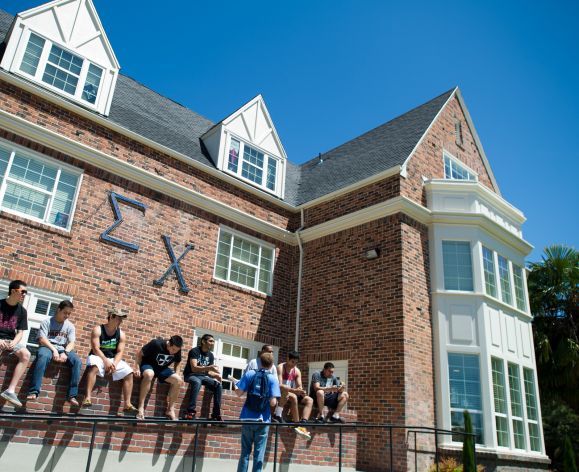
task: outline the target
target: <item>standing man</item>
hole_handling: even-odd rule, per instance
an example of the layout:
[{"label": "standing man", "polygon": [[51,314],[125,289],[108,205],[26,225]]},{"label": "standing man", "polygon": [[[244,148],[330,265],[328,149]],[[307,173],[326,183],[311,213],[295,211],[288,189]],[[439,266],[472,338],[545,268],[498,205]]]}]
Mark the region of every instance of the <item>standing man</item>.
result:
[{"label": "standing man", "polygon": [[67,364],[71,369],[71,373],[67,399],[72,406],[80,406],[77,398],[82,362],[74,350],[76,337],[74,325],[68,320],[74,309],[72,302],[65,300],[59,303],[56,314],[41,323],[38,337],[39,347],[28,393],[27,400],[32,401],[36,400],[41,390],[42,380],[47,367],[51,360],[57,363]]},{"label": "standing man", "polygon": [[15,389],[27,366],[30,359],[30,353],[24,343],[20,343],[24,333],[28,329],[27,320],[27,312],[22,303],[27,293],[25,281],[19,280],[14,280],[9,285],[7,298],[0,301],[0,353],[5,351],[16,356],[18,362],[14,369],[13,376],[7,389],[0,394],[3,399],[18,407],[22,406],[15,392]]},{"label": "standing man", "polygon": [[[303,405],[303,411],[302,422],[305,423],[309,420],[313,405],[313,399],[307,395],[302,385],[301,370],[296,366],[299,359],[299,353],[295,351],[290,351],[288,355],[288,361],[278,365],[277,369],[281,392],[281,397],[280,402],[275,411],[273,420],[281,423],[284,421],[282,416],[284,407],[289,402],[292,422],[296,423],[300,422],[299,405]],[[297,434],[311,440],[311,435],[304,426],[298,426],[293,428]]]},{"label": "standing man", "polygon": [[[258,370],[262,368],[262,366],[260,358],[261,354],[266,353],[270,353],[273,355],[274,350],[272,345],[263,345],[260,352],[258,354],[257,358],[250,360],[244,371],[244,374],[251,370]],[[272,375],[277,376],[277,371],[276,367],[273,363],[269,371]]]},{"label": "standing man", "polygon": [[126,343],[125,333],[120,328],[121,323],[127,318],[127,314],[115,309],[110,309],[107,316],[107,323],[94,327],[91,333],[91,349],[87,361],[87,389],[86,396],[82,403],[82,407],[92,407],[91,395],[96,381],[96,376],[103,377],[110,373],[113,381],[123,380],[122,388],[124,405],[123,412],[128,413],[134,413],[138,410],[131,404],[131,396],[133,385],[133,369],[122,359]]},{"label": "standing man", "polygon": [[[142,377],[140,389],[137,419],[144,419],[144,404],[146,396],[151,387],[153,379],[157,377],[160,383],[169,383],[170,387],[167,399],[166,417],[174,421],[178,418],[174,407],[179,393],[180,387],[183,381],[180,375],[176,373],[181,359],[181,349],[183,345],[183,338],[177,335],[173,335],[169,340],[159,339],[154,339],[137,352],[136,359],[136,364],[133,372],[136,377]],[[170,364],[174,364],[174,369],[170,368]]]},{"label": "standing man", "polygon": [[316,372],[312,375],[310,391],[310,396],[316,399],[316,403],[318,408],[318,416],[315,422],[325,422],[323,415],[323,407],[327,405],[329,409],[328,418],[331,423],[345,423],[339,414],[345,406],[348,400],[349,396],[345,389],[345,385],[341,384],[334,375],[334,364],[328,361],[321,372]]},{"label": "standing man", "polygon": [[191,391],[188,410],[185,416],[185,420],[190,420],[195,419],[196,411],[196,405],[198,394],[202,385],[213,393],[213,407],[211,419],[218,421],[222,421],[221,412],[222,380],[219,369],[215,364],[212,351],[215,343],[214,337],[209,334],[204,334],[201,339],[201,346],[191,349],[188,354],[187,364],[184,371],[184,375],[185,381],[191,383]]},{"label": "standing man", "polygon": [[[247,392],[247,398],[240,415],[240,420],[247,420],[254,424],[246,424],[242,425],[241,454],[238,464],[237,472],[248,472],[249,457],[253,446],[253,472],[262,472],[263,463],[268,435],[269,425],[264,425],[263,422],[269,422],[271,417],[270,402],[281,395],[279,384],[277,377],[268,371],[273,365],[273,353],[262,353],[259,357],[262,368],[258,370],[248,370],[237,383],[235,393],[240,397]],[[257,395],[261,393],[261,398]]]}]

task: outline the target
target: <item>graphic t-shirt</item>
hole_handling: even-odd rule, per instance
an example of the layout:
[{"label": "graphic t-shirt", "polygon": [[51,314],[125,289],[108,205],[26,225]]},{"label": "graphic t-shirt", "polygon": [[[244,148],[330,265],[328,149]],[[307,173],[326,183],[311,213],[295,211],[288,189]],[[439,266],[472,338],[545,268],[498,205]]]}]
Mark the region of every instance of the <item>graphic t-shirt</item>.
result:
[{"label": "graphic t-shirt", "polygon": [[143,355],[142,364],[146,364],[150,365],[155,369],[162,369],[169,366],[173,363],[178,364],[181,360],[181,350],[175,354],[170,354],[166,347],[167,341],[163,339],[155,339],[146,344],[142,349]]},{"label": "graphic t-shirt", "polygon": [[8,304],[5,299],[0,301],[0,339],[7,340],[12,340],[16,337],[16,332],[20,330],[24,331],[28,329],[27,318],[27,310],[19,304],[13,306]]},{"label": "graphic t-shirt", "polygon": [[184,370],[184,377],[187,377],[192,374],[198,376],[204,376],[209,375],[205,372],[193,373],[191,369],[191,359],[197,359],[197,365],[204,367],[214,365],[214,355],[210,350],[206,353],[203,352],[200,347],[195,347],[189,351],[188,356],[187,364]]},{"label": "graphic t-shirt", "polygon": [[316,394],[313,387],[315,383],[319,383],[319,387],[324,387],[339,386],[339,383],[336,377],[332,375],[332,376],[327,378],[323,376],[323,371],[315,372],[312,377],[310,384],[310,396],[315,399]]},{"label": "graphic t-shirt", "polygon": [[[99,339],[99,348],[106,358],[114,359],[118,349],[118,346],[120,342],[121,332],[120,328],[117,328],[114,333],[110,336],[107,332],[104,324],[100,326],[101,332]],[[90,354],[95,355],[91,348]]]},{"label": "graphic t-shirt", "polygon": [[[264,410],[260,412],[256,412],[249,409],[245,404],[241,411],[240,416],[240,420],[251,420],[268,422],[271,418],[271,409],[268,401]],[[268,384],[269,390],[268,394],[269,398],[276,397],[281,397],[281,393],[279,383],[277,376],[268,372]],[[258,371],[254,370],[248,370],[242,377],[237,384],[237,388],[245,392],[247,392],[251,385],[251,381]]]},{"label": "graphic t-shirt", "polygon": [[53,317],[50,318],[43,321],[40,326],[39,337],[47,338],[49,342],[56,347],[59,352],[64,351],[67,344],[75,341],[75,326],[67,319],[60,323]]}]

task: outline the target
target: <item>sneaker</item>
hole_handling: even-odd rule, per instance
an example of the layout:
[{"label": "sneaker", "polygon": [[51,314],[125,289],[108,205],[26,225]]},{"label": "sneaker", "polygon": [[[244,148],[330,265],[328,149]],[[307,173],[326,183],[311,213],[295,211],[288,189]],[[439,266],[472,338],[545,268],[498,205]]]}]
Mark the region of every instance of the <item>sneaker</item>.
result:
[{"label": "sneaker", "polygon": [[196,416],[196,413],[194,412],[187,412],[183,417],[184,420],[194,420]]},{"label": "sneaker", "polygon": [[272,422],[280,423],[284,423],[285,422],[282,416],[276,415],[275,414],[272,418]]},{"label": "sneaker", "polygon": [[315,418],[314,423],[326,423],[326,419],[322,416],[319,416]]},{"label": "sneaker", "polygon": [[22,407],[22,403],[19,400],[16,394],[12,392],[5,391],[0,394],[0,395],[3,399],[17,407]]},{"label": "sneaker", "polygon": [[332,423],[338,423],[343,424],[346,422],[340,417],[330,416],[329,418],[329,422]]},{"label": "sneaker", "polygon": [[211,420],[217,423],[213,423],[213,426],[221,427],[225,427],[224,421],[222,417],[220,416],[213,416],[212,415]]},{"label": "sneaker", "polygon": [[311,439],[311,436],[308,430],[304,427],[300,427],[295,427],[293,428],[296,434],[309,440]]}]

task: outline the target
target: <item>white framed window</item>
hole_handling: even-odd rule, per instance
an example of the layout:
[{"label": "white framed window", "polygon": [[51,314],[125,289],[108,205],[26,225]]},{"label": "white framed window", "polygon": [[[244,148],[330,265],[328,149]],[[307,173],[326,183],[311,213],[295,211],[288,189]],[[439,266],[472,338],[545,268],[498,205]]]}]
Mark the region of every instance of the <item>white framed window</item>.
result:
[{"label": "white framed window", "polygon": [[[236,379],[240,379],[250,360],[256,358],[262,347],[263,343],[251,341],[206,330],[196,329],[194,336],[193,345],[197,346],[201,346],[201,338],[205,333],[214,336],[215,342],[212,353],[213,352],[215,359],[215,363],[220,369],[222,377],[222,385],[225,390],[233,390],[232,382],[226,379],[231,375]],[[279,348],[274,346],[274,359],[277,359]]]},{"label": "white framed window", "polygon": [[[479,355],[456,353],[448,353],[449,382],[451,425],[452,431],[460,432],[464,431],[464,418],[463,414],[464,410],[470,411],[473,427],[473,431],[476,435],[476,442],[479,444],[484,444],[483,427],[483,412],[481,392]],[[463,442],[463,435],[457,434],[452,437],[453,441],[459,442]]]},{"label": "white framed window", "polygon": [[512,263],[513,275],[514,286],[515,292],[515,299],[517,308],[522,311],[526,311],[526,302],[525,289],[523,277],[524,277],[522,267],[515,265],[517,264]]},{"label": "white framed window", "polygon": [[509,362],[508,367],[509,387],[510,399],[511,415],[513,434],[513,442],[514,448],[523,450],[526,448],[525,441],[525,429],[523,415],[523,406],[521,386],[519,370],[519,366]]},{"label": "white framed window", "polygon": [[499,276],[501,292],[501,300],[507,304],[512,305],[511,281],[509,265],[509,261],[499,254],[497,258],[498,262]]},{"label": "white framed window", "polygon": [[524,386],[526,401],[527,423],[529,436],[530,450],[537,452],[541,452],[541,438],[539,426],[538,409],[535,382],[534,370],[527,368],[523,368],[524,382]]},{"label": "white framed window", "polygon": [[277,193],[278,189],[281,162],[279,158],[271,155],[253,145],[249,145],[242,140],[233,136],[229,137],[227,156],[227,171],[239,177],[272,193]]},{"label": "white framed window", "polygon": [[[46,319],[56,314],[57,308],[59,303],[64,300],[72,301],[72,297],[51,292],[48,292],[28,286],[26,288],[28,292],[26,295],[22,305],[27,311],[28,319],[28,329],[24,334],[21,342],[25,344],[30,352],[34,354],[39,349],[38,336],[41,323]],[[2,280],[0,283],[0,293],[5,294],[4,297],[8,295],[8,291],[9,281]]]},{"label": "white framed window", "polygon": [[8,212],[59,228],[70,229],[81,180],[82,174],[79,170],[49,158],[43,157],[17,147],[0,143],[0,208]]},{"label": "white framed window", "polygon": [[445,151],[443,154],[444,168],[444,179],[459,180],[477,181],[478,177],[476,172],[469,168],[463,163]]},{"label": "white framed window", "polygon": [[48,88],[58,92],[63,92],[68,96],[80,102],[94,106],[100,91],[105,68],[90,61],[33,32],[28,32],[27,43],[19,67],[19,72]]},{"label": "white framed window", "polygon": [[462,241],[442,241],[444,279],[445,290],[474,291],[473,280],[472,263],[470,243]]},{"label": "white framed window", "polygon": [[493,297],[497,298],[496,273],[494,259],[494,255],[492,251],[487,248],[483,246],[482,249],[483,261],[483,265],[485,285],[485,290],[487,294]]},{"label": "white framed window", "polygon": [[497,441],[497,445],[501,447],[509,447],[510,441],[508,414],[508,410],[505,379],[504,372],[504,364],[502,360],[494,357],[491,359],[493,386],[494,410],[495,422]]},{"label": "white framed window", "polygon": [[214,278],[266,294],[271,294],[273,279],[273,274],[275,247],[267,243],[222,226],[219,233],[214,274]]}]

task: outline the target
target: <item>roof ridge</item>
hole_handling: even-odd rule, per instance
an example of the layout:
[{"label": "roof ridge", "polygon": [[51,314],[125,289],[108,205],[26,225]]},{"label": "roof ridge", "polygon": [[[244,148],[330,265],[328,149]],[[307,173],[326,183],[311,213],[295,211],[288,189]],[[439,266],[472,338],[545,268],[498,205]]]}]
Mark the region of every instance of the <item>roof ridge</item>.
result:
[{"label": "roof ridge", "polygon": [[369,130],[358,135],[351,139],[340,144],[303,163],[299,165],[300,169],[303,168],[307,168],[309,164],[314,164],[318,162],[320,155],[321,155],[323,158],[324,154],[328,154],[341,147],[347,144],[363,137],[407,115],[416,110],[426,106],[432,102],[437,100],[443,96],[452,93],[459,87],[455,86],[454,87],[423,103],[381,124],[374,127]]}]

